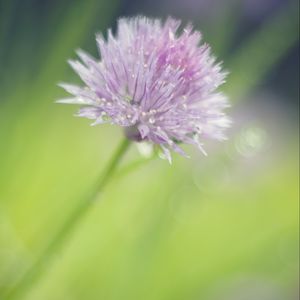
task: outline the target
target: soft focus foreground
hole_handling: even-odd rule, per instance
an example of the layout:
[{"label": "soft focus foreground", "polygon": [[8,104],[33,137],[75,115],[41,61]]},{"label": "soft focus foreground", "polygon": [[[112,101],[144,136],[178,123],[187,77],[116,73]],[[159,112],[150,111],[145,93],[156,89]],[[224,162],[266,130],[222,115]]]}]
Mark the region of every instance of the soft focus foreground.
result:
[{"label": "soft focus foreground", "polygon": [[35,300],[101,299],[198,300],[292,300],[297,299],[298,281],[298,199],[299,195],[298,144],[298,49],[297,2],[293,1],[244,1],[187,1],[183,10],[181,1],[108,1],[8,1],[2,0],[0,5],[0,89],[0,300],[37,258],[66,218],[88,191],[123,136],[121,130],[110,125],[90,127],[88,121],[72,117],[75,108],[56,105],[53,101],[65,95],[56,85],[59,81],[78,81],[64,61],[75,56],[73,49],[80,47],[95,54],[94,33],[115,25],[116,19],[122,15],[143,14],[160,17],[170,14],[193,22],[212,46],[213,51],[224,63],[230,74],[224,89],[232,100],[233,108],[230,113],[235,122],[229,134],[229,142],[209,145],[209,156],[205,157],[189,147],[192,159],[187,160],[176,155],[172,166],[157,158],[151,159],[142,156],[148,154],[145,148],[132,147],[114,179],[71,237],[61,252],[57,253],[38,282],[28,291],[26,299]]}]

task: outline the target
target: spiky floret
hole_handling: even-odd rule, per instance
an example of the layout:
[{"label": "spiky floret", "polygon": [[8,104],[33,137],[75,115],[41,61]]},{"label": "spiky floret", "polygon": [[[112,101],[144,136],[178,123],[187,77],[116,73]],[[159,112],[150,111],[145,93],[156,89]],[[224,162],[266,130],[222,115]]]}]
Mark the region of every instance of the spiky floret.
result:
[{"label": "spiky floret", "polygon": [[197,145],[203,152],[200,139],[211,138],[221,140],[225,139],[224,130],[230,126],[230,121],[223,111],[228,105],[227,99],[222,93],[215,91],[223,83],[226,73],[222,72],[220,64],[216,64],[207,44],[200,44],[201,34],[189,25],[178,33],[181,22],[170,17],[163,23],[157,19],[151,19],[144,17],[131,18],[119,19],[115,36],[108,29],[107,40],[101,35],[97,35],[96,39],[101,59],[97,60],[81,50],[77,52],[81,61],[69,61],[70,65],[85,83],[84,87],[67,84],[60,85],[74,97],[59,100],[60,103],[78,104],[82,106],[77,115],[94,120],[93,125],[107,122],[125,127],[125,132],[128,138],[138,141],[144,140],[160,146],[169,160],[171,159],[170,150],[186,155],[178,144],[184,143]]}]

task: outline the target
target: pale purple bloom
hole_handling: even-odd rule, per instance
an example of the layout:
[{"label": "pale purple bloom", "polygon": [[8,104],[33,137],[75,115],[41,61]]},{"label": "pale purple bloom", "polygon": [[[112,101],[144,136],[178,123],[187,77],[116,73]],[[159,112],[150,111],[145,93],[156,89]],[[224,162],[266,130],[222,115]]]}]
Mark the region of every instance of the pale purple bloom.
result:
[{"label": "pale purple bloom", "polygon": [[127,137],[136,141],[144,140],[160,146],[170,161],[170,149],[185,155],[178,143],[196,144],[202,151],[200,139],[211,138],[221,140],[225,138],[223,131],[230,125],[230,121],[223,111],[228,105],[226,97],[215,89],[224,82],[225,73],[221,71],[221,64],[215,64],[215,59],[211,56],[209,46],[205,44],[200,45],[201,34],[193,30],[191,25],[186,26],[183,30],[178,32],[180,21],[168,18],[164,24],[160,20],[141,17],[127,19],[119,19],[115,37],[109,29],[107,41],[100,35],[96,36],[101,59],[97,60],[80,50],[78,55],[83,63],[76,61],[69,62],[85,84],[83,87],[67,84],[60,85],[74,97],[58,101],[62,103],[78,104],[83,106],[76,115],[94,120],[93,125],[107,122],[124,127]]}]

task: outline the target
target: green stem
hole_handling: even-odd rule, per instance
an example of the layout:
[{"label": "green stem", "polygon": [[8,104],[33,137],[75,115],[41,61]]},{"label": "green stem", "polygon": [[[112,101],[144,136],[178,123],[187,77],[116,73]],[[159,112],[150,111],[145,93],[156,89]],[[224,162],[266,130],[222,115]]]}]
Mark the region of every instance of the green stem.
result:
[{"label": "green stem", "polygon": [[15,285],[8,293],[5,298],[6,299],[13,300],[20,299],[41,276],[46,266],[57,252],[62,248],[85,214],[86,214],[93,203],[106,186],[111,179],[119,163],[124,155],[130,144],[129,140],[125,139],[119,147],[104,171],[100,179],[85,200],[81,202],[71,215],[68,218],[61,228],[53,238],[42,254],[26,273],[25,273]]}]

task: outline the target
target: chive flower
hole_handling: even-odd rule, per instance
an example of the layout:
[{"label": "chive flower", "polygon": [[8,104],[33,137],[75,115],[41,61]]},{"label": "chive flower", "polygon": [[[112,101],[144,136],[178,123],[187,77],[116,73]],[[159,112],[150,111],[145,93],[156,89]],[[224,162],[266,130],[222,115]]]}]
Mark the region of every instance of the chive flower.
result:
[{"label": "chive flower", "polygon": [[220,63],[216,63],[207,44],[201,44],[201,34],[189,25],[180,30],[181,22],[169,17],[164,23],[157,19],[150,19],[145,17],[121,18],[118,22],[115,36],[109,28],[106,39],[100,34],[96,36],[96,40],[100,55],[100,60],[96,59],[81,50],[77,51],[80,60],[69,60],[70,65],[83,81],[84,86],[73,85],[64,83],[60,84],[72,97],[59,100],[60,103],[77,104],[82,106],[76,116],[83,117],[94,120],[92,125],[107,123],[115,124],[124,128],[127,138],[136,141],[147,141],[160,147],[163,151],[165,157],[171,162],[171,150],[186,156],[185,152],[180,148],[180,143],[196,145],[203,153],[202,141],[208,138],[220,140],[225,140],[224,130],[230,126],[230,120],[224,113],[224,109],[229,106],[226,96],[216,90],[223,83],[227,73],[222,71]]}]

